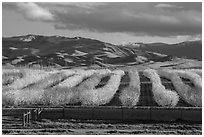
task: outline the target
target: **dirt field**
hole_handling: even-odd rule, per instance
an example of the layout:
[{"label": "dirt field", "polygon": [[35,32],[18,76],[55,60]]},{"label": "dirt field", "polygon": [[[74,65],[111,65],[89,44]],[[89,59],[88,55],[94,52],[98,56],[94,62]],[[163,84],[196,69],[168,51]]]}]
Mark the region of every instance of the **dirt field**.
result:
[{"label": "dirt field", "polygon": [[183,134],[190,135],[201,135],[202,133],[202,124],[182,123],[121,123],[104,121],[94,120],[85,121],[84,119],[83,121],[77,120],[61,120],[59,119],[55,121],[51,120],[43,119],[40,121],[36,121],[31,125],[25,128],[19,125],[15,124],[6,125],[2,125],[2,134],[18,134],[18,135],[22,134],[31,135],[35,134],[39,135],[58,134],[62,134],[66,135],[68,134],[73,135],[77,134],[79,135],[92,134],[96,135],[101,134],[99,135],[114,134],[150,134],[148,135],[155,134],[168,134],[179,135]]}]

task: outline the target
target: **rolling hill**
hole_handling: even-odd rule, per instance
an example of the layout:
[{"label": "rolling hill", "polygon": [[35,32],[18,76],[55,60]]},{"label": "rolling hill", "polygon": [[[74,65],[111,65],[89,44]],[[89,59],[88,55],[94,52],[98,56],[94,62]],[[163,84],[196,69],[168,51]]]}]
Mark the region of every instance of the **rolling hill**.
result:
[{"label": "rolling hill", "polygon": [[[139,50],[145,51],[156,52],[168,55],[172,55],[173,56],[187,58],[191,59],[195,59],[202,60],[202,41],[200,40],[196,41],[187,41],[180,43],[174,44],[156,43],[145,44],[143,43],[134,43],[127,45],[127,47],[131,47],[135,48]],[[139,46],[134,46],[134,45],[138,45]]]},{"label": "rolling hill", "polygon": [[[127,46],[115,45],[92,39],[85,38],[79,37],[70,38],[61,36],[51,36],[33,35],[29,34],[29,35],[10,37],[3,37],[2,42],[2,55],[3,64],[20,65],[33,65],[38,64],[46,66],[50,65],[59,66],[65,66],[69,67],[78,66],[119,66],[136,65],[151,62],[162,62],[171,60],[174,55],[177,54],[177,49],[173,55],[174,50],[171,46],[167,45],[168,48],[165,48],[166,46],[159,45],[161,49],[155,50],[157,45],[153,46],[145,44],[140,44],[140,47],[131,45]],[[174,46],[182,49],[185,45]]]}]

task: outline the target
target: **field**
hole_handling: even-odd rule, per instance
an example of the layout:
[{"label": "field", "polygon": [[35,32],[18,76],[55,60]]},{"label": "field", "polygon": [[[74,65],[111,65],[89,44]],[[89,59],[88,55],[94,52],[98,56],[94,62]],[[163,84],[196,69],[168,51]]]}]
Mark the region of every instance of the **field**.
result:
[{"label": "field", "polygon": [[199,107],[202,106],[202,69],[196,69],[183,70],[163,69],[156,70],[152,69],[147,69],[143,71],[139,71],[135,67],[116,69],[115,70],[107,69],[67,69],[50,71],[48,70],[41,70],[37,69],[33,70],[28,68],[22,69],[3,69],[3,89],[2,93],[3,99],[2,103],[4,107],[14,107],[51,106],[77,105],[88,106],[98,106],[102,105],[115,106],[156,106],[168,107],[185,106],[195,106]]},{"label": "field", "polygon": [[36,122],[32,124],[32,126],[25,128],[22,129],[22,127],[19,128],[15,126],[5,127],[3,125],[3,134],[10,134],[15,135],[13,134],[24,135],[57,135],[109,135],[113,135],[122,134],[126,135],[131,134],[149,134],[147,135],[156,134],[162,134],[169,135],[167,134],[176,135],[201,135],[202,133],[202,124],[184,123],[130,123],[120,123],[114,122],[116,123],[106,121],[98,120],[99,121],[93,120],[73,120],[75,119],[67,120],[60,119],[54,120],[43,119],[40,121],[36,121]]},{"label": "field", "polygon": [[[29,108],[44,108],[42,114],[42,118],[36,121],[32,121],[32,125],[23,128],[21,123],[15,125],[16,118],[3,116],[3,134],[201,134],[202,125],[199,121],[202,116],[200,115],[202,104],[202,69],[152,69],[138,70],[134,67],[126,67],[117,69],[84,69],[80,68],[70,69],[37,69],[25,68],[3,69],[2,80],[3,90],[2,88],[3,104],[3,108],[11,110]],[[132,119],[124,121],[124,117],[131,117]],[[192,123],[183,123],[186,121],[176,121],[180,119],[185,120]],[[76,115],[83,113],[83,117]],[[192,116],[199,119],[190,119]],[[158,120],[153,125],[154,119]],[[143,119],[147,121],[139,121]],[[195,120],[199,123],[195,124]],[[107,112],[107,109],[112,110]],[[114,117],[110,118],[111,114]],[[83,120],[87,115],[88,117]],[[148,121],[149,113],[150,116]]]}]

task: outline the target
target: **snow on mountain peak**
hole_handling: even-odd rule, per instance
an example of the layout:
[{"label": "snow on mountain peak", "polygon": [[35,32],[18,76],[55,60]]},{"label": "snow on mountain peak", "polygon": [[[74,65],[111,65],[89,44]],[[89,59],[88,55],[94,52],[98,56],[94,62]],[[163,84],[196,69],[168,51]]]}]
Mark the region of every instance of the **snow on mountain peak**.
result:
[{"label": "snow on mountain peak", "polygon": [[138,43],[134,43],[128,42],[130,43],[122,43],[122,46],[126,46],[139,47],[142,45]]},{"label": "snow on mountain peak", "polygon": [[36,39],[36,37],[32,35],[30,35],[24,38],[20,38],[20,40],[25,42],[29,42],[35,39]]}]

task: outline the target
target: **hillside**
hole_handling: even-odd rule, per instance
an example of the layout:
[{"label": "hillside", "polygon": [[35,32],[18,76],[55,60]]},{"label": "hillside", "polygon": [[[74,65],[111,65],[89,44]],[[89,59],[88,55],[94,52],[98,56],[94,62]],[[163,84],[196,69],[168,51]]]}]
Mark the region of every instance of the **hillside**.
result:
[{"label": "hillside", "polygon": [[[195,59],[202,60],[202,41],[187,41],[180,43],[176,44],[172,44],[158,43],[149,43],[151,44],[138,43],[126,45],[127,47],[131,47],[135,48],[139,50],[145,51],[156,52],[163,54],[170,55],[178,57],[182,57],[190,59]],[[135,46],[136,45],[138,46]]]},{"label": "hillside", "polygon": [[52,36],[30,35],[21,36],[9,37],[3,38],[2,45],[3,55],[2,60],[3,58],[3,64],[20,65],[33,65],[38,64],[43,65],[68,66],[66,67],[79,66],[89,66],[93,65],[98,66],[121,66],[141,64],[149,62],[167,61],[171,60],[171,56],[160,54],[153,52],[149,52],[139,49],[130,47],[120,46],[115,45],[92,39],[77,37],[71,38],[59,36]]}]

